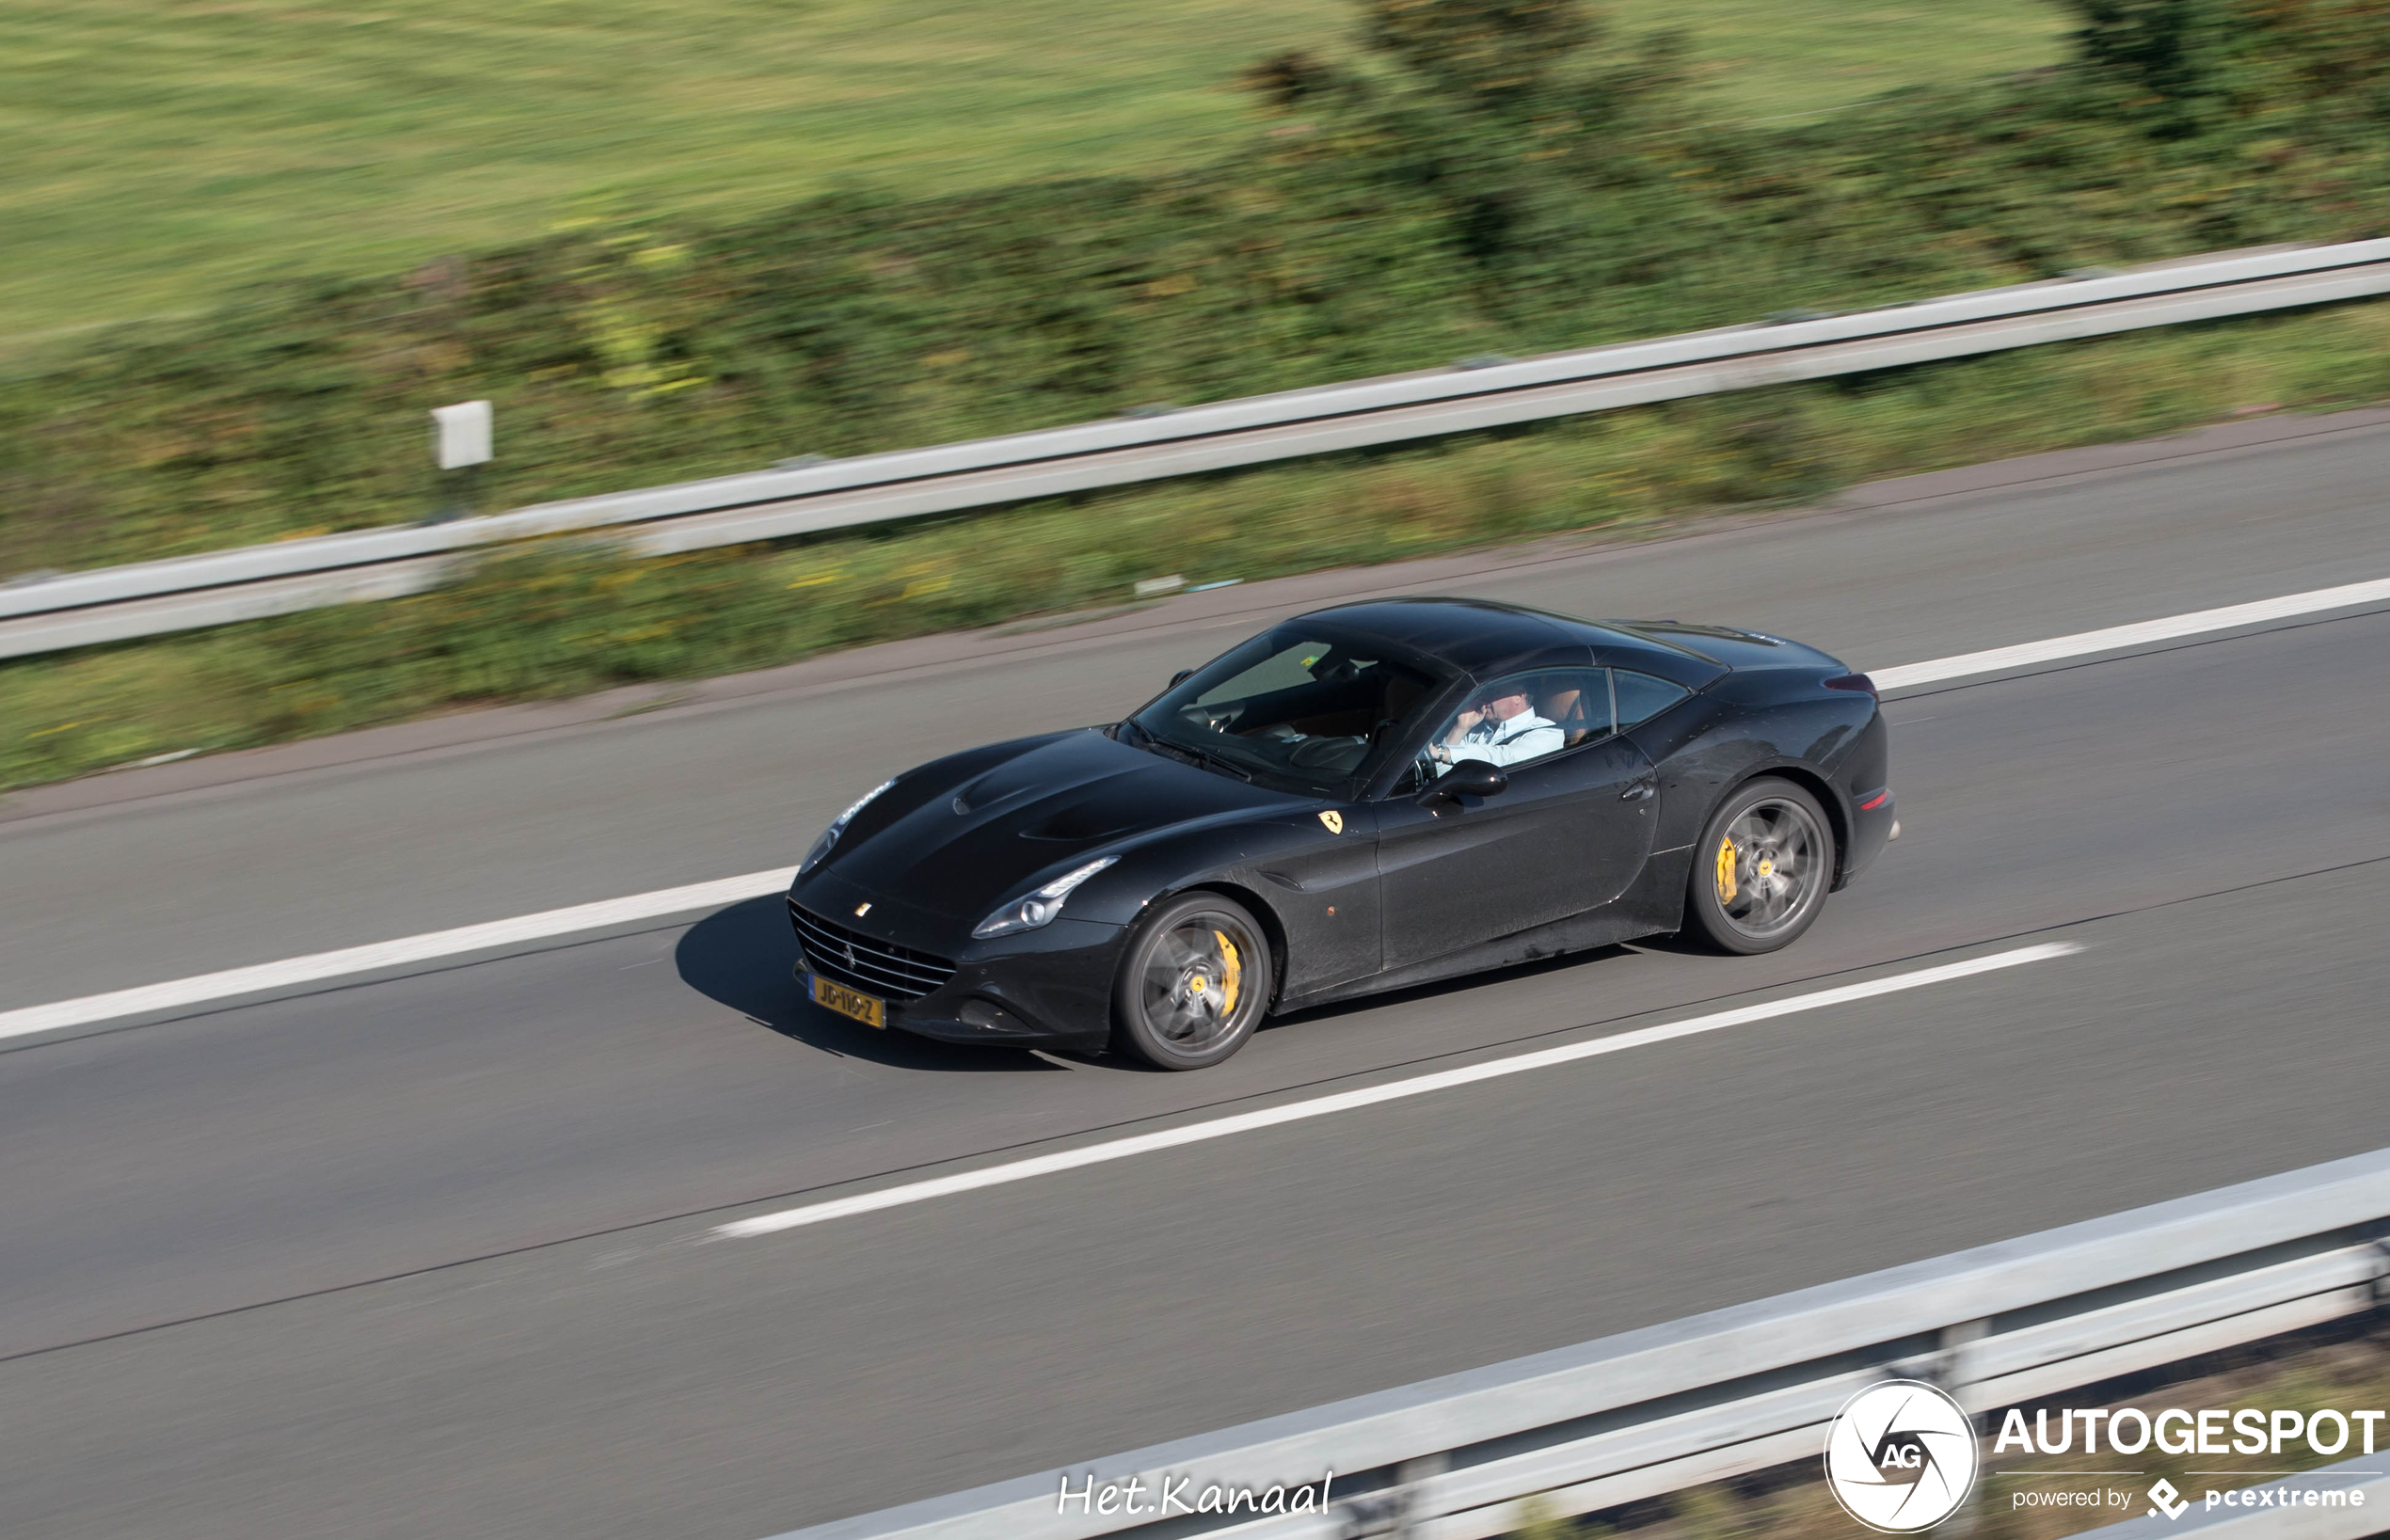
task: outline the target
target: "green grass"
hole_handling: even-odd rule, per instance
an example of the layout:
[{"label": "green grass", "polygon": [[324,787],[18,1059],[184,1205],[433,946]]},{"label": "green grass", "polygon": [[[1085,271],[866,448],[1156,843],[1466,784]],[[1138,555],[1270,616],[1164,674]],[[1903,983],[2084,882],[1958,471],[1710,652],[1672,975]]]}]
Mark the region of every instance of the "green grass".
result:
[{"label": "green grass", "polygon": [[[725,217],[778,208],[852,179],[911,194],[962,190],[1042,175],[1137,170],[1209,161],[1251,129],[1250,107],[1229,82],[1242,64],[1289,47],[1349,54],[1350,8],[1341,0],[1023,0],[967,6],[906,0],[0,0],[0,337],[18,344],[101,322],[201,310],[242,283],[296,275],[399,272],[447,254],[509,243],[598,212]],[[1724,119],[1810,114],[1909,84],[1952,81],[2056,60],[2063,47],[2059,9],[2046,0],[1624,0],[1612,8],[1621,32],[1682,25],[1695,33],[1703,110]]]},{"label": "green grass", "polygon": [[1629,0],[1614,8],[1618,26],[1629,32],[1676,25],[1689,29],[1696,40],[1696,75],[1712,114],[1730,119],[1803,118],[1907,86],[1951,84],[2059,62],[2070,22],[2053,0],[1933,0],[1888,3],[1884,0]]},{"label": "green grass", "polygon": [[1129,600],[1135,580],[1177,572],[1192,581],[1261,578],[1579,531],[1620,534],[1695,510],[1810,500],[1836,484],[2055,448],[2162,433],[2265,405],[2319,408],[2390,399],[2390,301],[2306,314],[2180,327],[1842,380],[1697,400],[1394,452],[1334,457],[856,534],[628,564],[562,540],[499,556],[467,580],[433,594],[0,665],[0,787],[37,784],[167,754],[247,746],[502,702],[760,667],[856,644]]}]

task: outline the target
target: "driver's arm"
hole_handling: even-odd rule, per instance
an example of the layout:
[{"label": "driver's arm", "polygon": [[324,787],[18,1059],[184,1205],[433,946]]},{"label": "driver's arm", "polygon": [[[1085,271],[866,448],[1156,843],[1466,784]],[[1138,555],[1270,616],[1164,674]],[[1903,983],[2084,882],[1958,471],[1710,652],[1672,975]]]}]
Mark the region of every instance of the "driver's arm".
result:
[{"label": "driver's arm", "polygon": [[1429,756],[1437,763],[1446,765],[1456,762],[1468,735],[1484,718],[1484,712],[1467,708],[1457,715],[1442,739],[1430,746]]},{"label": "driver's arm", "polygon": [[1498,766],[1506,766],[1539,757],[1556,752],[1565,744],[1565,735],[1558,726],[1545,723],[1489,744],[1475,746],[1470,752],[1470,756],[1484,758]]}]

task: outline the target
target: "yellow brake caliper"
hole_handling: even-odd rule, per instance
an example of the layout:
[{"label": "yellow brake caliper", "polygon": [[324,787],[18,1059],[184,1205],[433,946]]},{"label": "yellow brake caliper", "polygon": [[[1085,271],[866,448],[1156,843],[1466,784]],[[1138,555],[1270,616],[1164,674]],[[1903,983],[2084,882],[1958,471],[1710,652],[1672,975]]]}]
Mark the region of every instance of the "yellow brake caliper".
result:
[{"label": "yellow brake caliper", "polygon": [[1722,841],[1716,855],[1715,869],[1715,887],[1719,902],[1723,905],[1733,901],[1739,893],[1736,852],[1733,841],[1729,837]]},{"label": "yellow brake caliper", "polygon": [[1221,1012],[1224,1016],[1232,1013],[1235,1008],[1241,981],[1241,964],[1237,949],[1223,933],[1215,930],[1214,934],[1220,946],[1224,961],[1221,984]]}]

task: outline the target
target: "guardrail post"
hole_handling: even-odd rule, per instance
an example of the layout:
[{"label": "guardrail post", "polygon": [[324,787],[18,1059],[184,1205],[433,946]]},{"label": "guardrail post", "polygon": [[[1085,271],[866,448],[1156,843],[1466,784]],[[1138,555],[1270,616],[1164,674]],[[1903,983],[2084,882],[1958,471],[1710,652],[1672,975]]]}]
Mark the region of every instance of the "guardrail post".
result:
[{"label": "guardrail post", "polygon": [[1964,1404],[1963,1390],[1971,1383],[1972,1347],[1989,1334],[1989,1321],[1976,1320],[1944,1326],[1938,1334],[1937,1350],[1927,1376]]},{"label": "guardrail post", "polygon": [[[1924,1381],[1946,1391],[1964,1407],[1968,1406],[1967,1388],[1973,1382],[1974,1347],[1989,1334],[1989,1320],[1976,1319],[1944,1326],[1936,1333],[1936,1346],[1930,1353],[1883,1364],[1882,1374]],[[1966,1503],[1937,1528],[1937,1534],[1948,1540],[1968,1535],[1976,1526],[1980,1485]],[[1979,1441],[1986,1430],[1978,1421],[1983,1412],[1968,1407],[1970,1424]]]},{"label": "guardrail post", "polygon": [[[1937,1351],[1928,1376],[1966,1407],[1966,1389],[1973,1381],[1974,1346],[1989,1335],[1989,1321],[1981,1319],[1943,1326],[1938,1335]],[[1962,1540],[1975,1532],[1981,1516],[1983,1489],[1980,1480],[1962,1506],[1939,1529],[1947,1540]],[[1984,1431],[1979,1425],[1975,1429],[1979,1441]],[[1970,1412],[1970,1425],[1980,1414]]]},{"label": "guardrail post", "polygon": [[1346,1540],[1415,1540],[1426,1519],[1438,1516],[1428,1512],[1427,1485],[1448,1469],[1448,1456],[1441,1452],[1404,1461],[1395,1468],[1395,1482],[1388,1488],[1344,1503],[1345,1514],[1342,1532]]},{"label": "guardrail post", "polygon": [[1398,1469],[1397,1486],[1402,1500],[1392,1533],[1395,1540],[1414,1540],[1425,1520],[1437,1516],[1428,1511],[1430,1484],[1448,1470],[1449,1459],[1445,1453],[1440,1452],[1404,1462]]}]

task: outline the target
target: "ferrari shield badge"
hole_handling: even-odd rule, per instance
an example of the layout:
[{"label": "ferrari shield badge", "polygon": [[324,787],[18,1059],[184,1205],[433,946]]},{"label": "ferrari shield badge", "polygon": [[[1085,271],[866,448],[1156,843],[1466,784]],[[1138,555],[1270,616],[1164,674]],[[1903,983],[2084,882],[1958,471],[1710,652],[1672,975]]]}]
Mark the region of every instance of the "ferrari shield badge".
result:
[{"label": "ferrari shield badge", "polygon": [[1341,813],[1335,810],[1328,810],[1318,813],[1318,818],[1330,834],[1342,834],[1344,822]]}]

